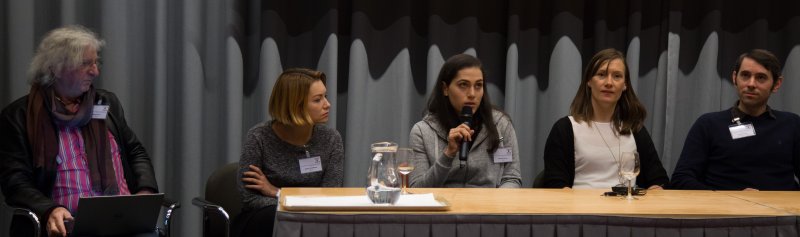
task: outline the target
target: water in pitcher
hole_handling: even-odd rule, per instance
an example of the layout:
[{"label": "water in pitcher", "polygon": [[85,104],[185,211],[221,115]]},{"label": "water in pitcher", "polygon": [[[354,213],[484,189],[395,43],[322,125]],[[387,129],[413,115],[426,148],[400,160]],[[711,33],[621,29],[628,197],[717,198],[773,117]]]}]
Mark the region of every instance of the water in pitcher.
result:
[{"label": "water in pitcher", "polygon": [[394,204],[399,198],[401,190],[397,170],[397,165],[395,159],[395,154],[397,150],[397,144],[392,142],[379,142],[372,144],[371,149],[373,155],[368,176],[368,185],[366,189],[367,195],[373,203],[380,204]]}]

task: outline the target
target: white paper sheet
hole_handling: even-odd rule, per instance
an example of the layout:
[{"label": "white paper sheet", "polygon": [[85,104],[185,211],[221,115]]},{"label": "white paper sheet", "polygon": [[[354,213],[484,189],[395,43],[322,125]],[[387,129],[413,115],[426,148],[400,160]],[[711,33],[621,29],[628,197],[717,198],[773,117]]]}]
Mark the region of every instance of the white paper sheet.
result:
[{"label": "white paper sheet", "polygon": [[[367,206],[385,206],[390,204],[373,204],[366,195],[362,195],[358,196],[285,196],[285,205],[290,206],[308,206],[331,207]],[[437,201],[432,193],[425,194],[414,194],[400,195],[400,199],[393,206],[431,207],[437,207],[445,205]]]}]

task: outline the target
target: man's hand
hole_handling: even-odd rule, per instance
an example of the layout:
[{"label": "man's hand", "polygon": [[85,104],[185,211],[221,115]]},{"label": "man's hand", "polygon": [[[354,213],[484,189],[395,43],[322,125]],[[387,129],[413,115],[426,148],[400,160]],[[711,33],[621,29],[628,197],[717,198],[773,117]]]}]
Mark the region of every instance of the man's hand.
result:
[{"label": "man's hand", "polygon": [[663,187],[658,185],[653,185],[649,187],[648,190],[663,190]]},{"label": "man's hand", "polygon": [[48,218],[47,224],[48,236],[61,236],[65,237],[67,235],[67,231],[64,222],[66,220],[72,221],[73,219],[70,212],[66,208],[62,207],[56,207],[50,214]]}]

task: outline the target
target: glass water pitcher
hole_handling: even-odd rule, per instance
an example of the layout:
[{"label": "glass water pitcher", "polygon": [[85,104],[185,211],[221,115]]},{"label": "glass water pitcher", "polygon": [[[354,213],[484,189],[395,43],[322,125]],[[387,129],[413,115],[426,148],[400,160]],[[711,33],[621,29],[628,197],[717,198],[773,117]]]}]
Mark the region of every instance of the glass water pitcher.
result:
[{"label": "glass water pitcher", "polygon": [[371,145],[372,158],[371,159],[368,177],[368,182],[366,190],[367,195],[372,202],[376,204],[394,204],[399,198],[401,190],[400,183],[395,156],[398,147],[396,143],[392,142],[378,142]]}]

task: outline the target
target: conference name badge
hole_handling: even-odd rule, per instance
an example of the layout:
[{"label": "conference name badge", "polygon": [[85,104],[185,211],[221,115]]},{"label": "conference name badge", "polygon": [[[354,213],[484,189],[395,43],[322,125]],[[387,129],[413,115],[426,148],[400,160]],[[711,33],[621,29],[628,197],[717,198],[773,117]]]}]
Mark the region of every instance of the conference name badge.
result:
[{"label": "conference name badge", "polygon": [[109,105],[95,105],[93,106],[92,115],[92,119],[105,119],[107,118],[107,114],[109,109]]},{"label": "conference name badge", "polygon": [[509,147],[499,147],[495,152],[493,156],[494,158],[494,163],[505,163],[512,162],[513,158],[513,153],[511,148]]},{"label": "conference name badge", "polygon": [[322,171],[322,167],[321,160],[320,156],[314,156],[312,157],[299,159],[300,172],[303,174]]},{"label": "conference name badge", "polygon": [[741,123],[743,124],[738,124],[730,125],[729,128],[733,140],[746,137],[755,136],[756,134],[754,128],[754,126],[750,123]]}]

